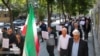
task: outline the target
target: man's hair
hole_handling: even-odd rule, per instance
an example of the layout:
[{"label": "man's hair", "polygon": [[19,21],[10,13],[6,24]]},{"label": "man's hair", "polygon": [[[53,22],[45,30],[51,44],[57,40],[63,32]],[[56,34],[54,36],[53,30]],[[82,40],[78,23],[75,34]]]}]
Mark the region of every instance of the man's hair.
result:
[{"label": "man's hair", "polygon": [[8,30],[12,30],[12,28],[8,28]]},{"label": "man's hair", "polygon": [[49,26],[47,26],[51,29],[53,29],[53,27]]},{"label": "man's hair", "polygon": [[72,33],[74,34],[72,35],[80,35],[80,34],[79,30],[75,29]]},{"label": "man's hair", "polygon": [[20,33],[16,33],[16,35],[20,35],[21,37],[21,34]]},{"label": "man's hair", "polygon": [[64,29],[67,33],[67,29],[65,28],[66,27],[62,28],[62,32]]},{"label": "man's hair", "polygon": [[7,30],[7,28],[2,28],[5,30]]}]

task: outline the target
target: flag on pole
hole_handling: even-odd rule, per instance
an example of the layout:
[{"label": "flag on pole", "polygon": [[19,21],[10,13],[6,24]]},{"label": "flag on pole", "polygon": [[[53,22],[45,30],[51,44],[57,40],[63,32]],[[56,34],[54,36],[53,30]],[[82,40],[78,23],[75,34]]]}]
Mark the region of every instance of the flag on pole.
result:
[{"label": "flag on pole", "polygon": [[26,34],[26,27],[28,22],[28,18],[29,16],[28,14],[24,27],[23,25],[22,31],[21,31],[23,36],[27,35]]},{"label": "flag on pole", "polygon": [[[38,56],[39,50],[39,43],[38,39],[36,26],[34,13],[32,5],[29,6],[29,11],[28,16],[26,21],[27,21],[24,27],[26,27],[22,29],[24,30],[21,32],[26,32],[25,41],[24,45],[23,56]],[[26,24],[27,24],[27,25],[26,26]]]}]

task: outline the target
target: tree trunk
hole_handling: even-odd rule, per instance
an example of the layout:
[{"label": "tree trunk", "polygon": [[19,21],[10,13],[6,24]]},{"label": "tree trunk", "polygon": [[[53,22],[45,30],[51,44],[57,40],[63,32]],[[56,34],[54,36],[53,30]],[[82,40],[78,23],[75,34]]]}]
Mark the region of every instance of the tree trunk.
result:
[{"label": "tree trunk", "polygon": [[[61,2],[62,8],[62,14],[64,15],[64,19],[66,20],[66,16],[64,12],[64,8],[63,1]],[[64,21],[64,22],[65,22],[66,21]]]},{"label": "tree trunk", "polygon": [[51,20],[50,25],[52,21],[51,18],[53,11],[53,7],[51,3],[50,5],[51,10],[50,13],[50,22]]},{"label": "tree trunk", "polygon": [[47,7],[48,15],[48,26],[51,26],[51,22],[50,13],[50,5],[51,4],[47,3]]},{"label": "tree trunk", "polygon": [[70,13],[69,15],[68,13],[68,19],[71,20],[72,20],[71,17]]},{"label": "tree trunk", "polygon": [[3,4],[8,8],[10,16],[10,20],[11,26],[10,26],[12,29],[14,33],[14,31],[13,20],[12,12],[10,7],[9,4],[9,2],[11,1],[7,0],[7,2],[4,0],[2,0]]}]

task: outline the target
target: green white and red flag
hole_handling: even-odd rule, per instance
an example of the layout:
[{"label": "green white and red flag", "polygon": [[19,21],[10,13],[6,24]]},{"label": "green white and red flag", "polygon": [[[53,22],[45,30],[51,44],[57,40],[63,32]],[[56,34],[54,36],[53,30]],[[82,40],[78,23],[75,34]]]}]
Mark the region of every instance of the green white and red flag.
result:
[{"label": "green white and red flag", "polygon": [[32,5],[29,6],[29,11],[26,22],[23,28],[22,33],[24,36],[25,34],[25,41],[24,45],[23,56],[38,56],[39,52],[39,45],[40,47],[38,38],[37,33],[36,24],[35,19],[34,10]]}]

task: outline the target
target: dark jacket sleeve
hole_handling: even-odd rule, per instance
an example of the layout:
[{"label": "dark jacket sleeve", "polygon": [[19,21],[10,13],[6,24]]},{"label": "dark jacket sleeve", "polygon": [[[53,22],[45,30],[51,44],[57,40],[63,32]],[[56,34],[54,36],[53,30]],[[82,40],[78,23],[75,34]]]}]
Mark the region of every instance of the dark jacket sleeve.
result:
[{"label": "dark jacket sleeve", "polygon": [[53,34],[54,35],[54,39],[56,39],[57,35],[54,31],[50,34]]},{"label": "dark jacket sleeve", "polygon": [[91,24],[89,24],[88,32],[92,31],[91,30]]},{"label": "dark jacket sleeve", "polygon": [[68,44],[68,56],[71,56],[72,48],[72,46],[73,38],[70,38]]},{"label": "dark jacket sleeve", "polygon": [[54,31],[54,36],[56,39],[57,35]]},{"label": "dark jacket sleeve", "polygon": [[73,37],[73,34],[72,33],[74,29],[71,29],[70,36]]},{"label": "dark jacket sleeve", "polygon": [[91,24],[89,22],[87,30],[86,28],[86,23],[83,28],[84,30],[84,32],[90,32],[91,30]]},{"label": "dark jacket sleeve", "polygon": [[82,38],[82,31],[83,30],[79,29],[80,34],[80,38]]}]

